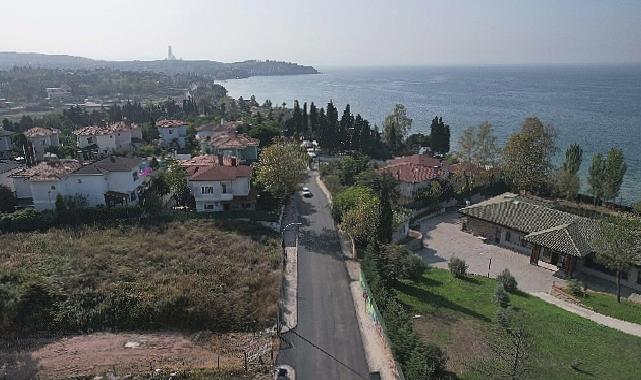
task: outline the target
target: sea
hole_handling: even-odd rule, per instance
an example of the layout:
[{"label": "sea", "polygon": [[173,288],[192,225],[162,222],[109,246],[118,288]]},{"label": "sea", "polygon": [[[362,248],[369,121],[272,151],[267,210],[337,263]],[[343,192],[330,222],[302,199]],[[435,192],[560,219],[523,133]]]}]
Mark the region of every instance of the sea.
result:
[{"label": "sea", "polygon": [[584,152],[580,176],[583,191],[587,190],[586,174],[593,155],[598,152],[605,153],[612,147],[623,148],[628,168],[617,202],[628,205],[641,201],[641,64],[624,65],[566,65],[544,66],[522,65],[388,67],[319,67],[320,74],[288,76],[254,77],[224,81],[222,85],[226,87],[231,96],[248,98],[254,94],[260,103],[268,99],[275,105],[285,102],[289,107],[296,100],[309,103],[314,102],[320,109],[332,100],[340,112],[349,103],[354,114],[359,114],[380,127],[386,115],[390,114],[397,103],[405,104],[409,116],[413,121],[410,133],[428,133],[432,117],[441,116],[451,129],[453,150],[457,145],[458,137],[465,128],[487,121],[492,124],[501,143],[517,130],[525,118],[535,116],[554,127],[558,134],[556,163],[561,164],[565,149],[572,143],[580,144]]}]

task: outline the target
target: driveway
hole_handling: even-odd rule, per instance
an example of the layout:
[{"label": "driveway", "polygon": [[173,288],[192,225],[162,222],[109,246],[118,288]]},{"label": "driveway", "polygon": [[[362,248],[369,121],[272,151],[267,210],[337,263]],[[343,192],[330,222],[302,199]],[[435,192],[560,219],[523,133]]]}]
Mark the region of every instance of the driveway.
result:
[{"label": "driveway", "polygon": [[329,211],[328,201],[311,176],[304,185],[310,189],[313,195],[311,198],[303,198],[298,194],[293,197],[301,224],[299,231],[298,270],[298,323],[296,327],[285,334],[285,338],[292,344],[291,348],[282,347],[277,360],[278,364],[286,364],[295,368],[297,379],[369,379],[368,369],[351,293],[348,275],[341,251],[337,233]]},{"label": "driveway", "polygon": [[530,264],[528,255],[490,244],[486,244],[480,239],[468,233],[461,231],[461,221],[458,212],[452,211],[421,222],[421,231],[423,235],[424,249],[419,253],[425,262],[435,267],[447,269],[448,260],[454,256],[464,259],[469,266],[468,270],[470,273],[487,276],[489,266],[489,276],[496,277],[503,269],[508,268],[512,274],[518,280],[518,288],[529,293],[538,292],[548,292],[551,288],[553,282],[564,283],[563,279],[555,275],[555,271]]}]

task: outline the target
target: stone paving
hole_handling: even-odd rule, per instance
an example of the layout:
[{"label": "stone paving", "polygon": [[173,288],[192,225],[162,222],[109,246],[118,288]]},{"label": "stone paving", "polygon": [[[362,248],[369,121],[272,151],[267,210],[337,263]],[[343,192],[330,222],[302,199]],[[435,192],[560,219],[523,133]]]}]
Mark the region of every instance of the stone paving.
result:
[{"label": "stone paving", "polygon": [[529,264],[529,255],[524,254],[491,244],[486,244],[483,240],[468,233],[461,231],[461,222],[458,212],[452,211],[422,221],[420,225],[420,231],[423,235],[424,250],[417,252],[425,262],[435,267],[447,269],[448,260],[454,256],[464,259],[469,266],[468,271],[474,274],[488,276],[488,268],[490,277],[496,277],[504,268],[508,268],[512,274],[517,279],[519,289],[529,293],[540,292],[549,292],[553,283],[566,283],[561,272]]}]

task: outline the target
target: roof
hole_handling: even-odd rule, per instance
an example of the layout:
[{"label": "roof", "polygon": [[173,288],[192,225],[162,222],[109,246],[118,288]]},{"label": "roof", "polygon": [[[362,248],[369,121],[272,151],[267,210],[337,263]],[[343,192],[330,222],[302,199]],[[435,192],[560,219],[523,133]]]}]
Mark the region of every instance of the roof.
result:
[{"label": "roof", "polygon": [[218,149],[240,149],[259,145],[259,140],[244,134],[224,134],[213,138],[209,143],[212,146]]},{"label": "roof", "polygon": [[509,193],[505,193],[488,200],[459,210],[464,215],[504,226],[511,229],[525,233],[525,240],[559,252],[575,256],[583,256],[593,251],[588,238],[595,232],[597,221],[552,208],[543,202]]},{"label": "roof", "polygon": [[189,181],[212,181],[231,180],[242,177],[250,177],[252,173],[252,167],[245,165],[232,166],[222,165],[215,165],[206,167],[200,166],[195,168],[191,174]]},{"label": "roof", "polygon": [[0,128],[0,137],[3,136],[10,136],[14,134],[14,132],[8,131],[2,128]]},{"label": "roof", "polygon": [[27,137],[36,137],[49,136],[54,134],[58,134],[61,132],[57,129],[51,128],[43,128],[35,127],[37,128],[32,128],[25,131],[24,134]]},{"label": "roof", "polygon": [[56,181],[63,178],[79,169],[82,165],[76,160],[56,160],[52,161],[48,161],[42,162],[37,165],[27,169],[19,175],[22,177],[26,177],[27,181]]},{"label": "roof", "polygon": [[444,173],[444,169],[448,166],[440,160],[426,155],[415,154],[411,156],[397,158],[387,161],[385,165],[378,169],[379,173],[387,173],[402,182],[408,182],[417,183],[432,180],[441,177]]},{"label": "roof", "polygon": [[244,123],[241,121],[227,121],[229,122],[219,123],[214,122],[212,123],[207,123],[203,124],[199,127],[198,127],[197,131],[202,131],[225,132],[234,132],[239,125]]},{"label": "roof", "polygon": [[183,120],[171,119],[165,119],[157,121],[156,126],[160,128],[175,128],[183,126],[187,126],[187,122]]},{"label": "roof", "polygon": [[21,165],[16,162],[12,161],[0,161],[0,174],[3,174],[11,171],[18,168],[22,167]]},{"label": "roof", "polygon": [[127,123],[122,121],[103,126],[99,126],[95,125],[83,127],[73,131],[73,135],[80,136],[104,135],[122,131],[129,131],[138,128],[138,124]]},{"label": "roof", "polygon": [[132,158],[111,156],[102,160],[83,166],[77,170],[74,174],[81,175],[87,175],[104,174],[110,172],[129,172],[142,164],[144,160],[140,158]]}]

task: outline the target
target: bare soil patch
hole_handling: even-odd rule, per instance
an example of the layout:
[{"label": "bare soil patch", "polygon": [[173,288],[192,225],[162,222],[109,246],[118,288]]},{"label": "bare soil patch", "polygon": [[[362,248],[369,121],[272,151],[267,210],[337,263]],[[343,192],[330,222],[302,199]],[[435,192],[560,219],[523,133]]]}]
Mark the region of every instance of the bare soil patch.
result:
[{"label": "bare soil patch", "polygon": [[426,341],[432,341],[446,349],[449,359],[447,366],[450,371],[460,374],[470,365],[470,358],[480,359],[488,355],[488,350],[484,336],[480,333],[479,324],[473,320],[465,319],[454,319],[437,315],[428,315],[414,321],[414,328],[418,335]]},{"label": "bare soil patch", "polygon": [[[66,379],[76,377],[86,377],[103,376],[109,372],[119,377],[127,375],[150,375],[158,369],[165,371],[178,371],[200,369],[230,369],[244,371],[244,351],[253,352],[259,347],[271,347],[271,338],[269,334],[255,335],[248,333],[213,334],[209,333],[200,333],[189,336],[181,333],[164,332],[139,334],[133,333],[100,333],[62,338],[51,341],[32,341],[25,345],[28,349],[18,353],[0,352],[0,360],[4,363],[13,358],[13,363],[8,364],[5,371],[10,378],[31,378],[37,376],[48,379]],[[262,357],[263,361],[269,363],[271,359],[271,353],[267,352]],[[249,365],[254,367],[256,362]]]}]

